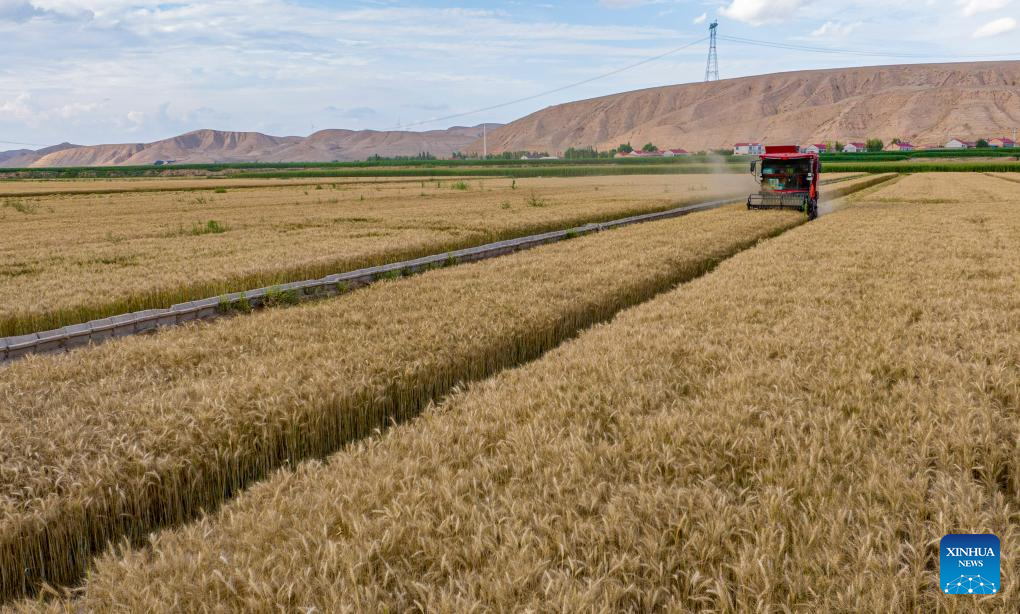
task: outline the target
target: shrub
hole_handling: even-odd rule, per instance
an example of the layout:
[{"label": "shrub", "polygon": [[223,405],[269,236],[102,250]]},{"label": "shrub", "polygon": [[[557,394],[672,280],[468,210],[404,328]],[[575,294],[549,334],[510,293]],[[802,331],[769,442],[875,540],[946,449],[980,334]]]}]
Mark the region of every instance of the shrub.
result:
[{"label": "shrub", "polygon": [[533,191],[532,191],[526,202],[527,206],[539,208],[544,207],[548,204],[546,200],[540,197]]},{"label": "shrub", "polygon": [[285,290],[277,286],[268,289],[263,299],[263,306],[270,307],[294,305],[300,302],[300,298],[296,290],[291,289]]},{"label": "shrub", "polygon": [[208,234],[220,234],[225,232],[229,229],[224,225],[214,220],[210,220],[203,225],[199,223],[194,224],[191,230],[191,234],[196,236]]},{"label": "shrub", "polygon": [[39,205],[30,201],[18,199],[9,198],[4,201],[4,207],[10,208],[21,213],[28,214],[36,214],[39,210]]}]

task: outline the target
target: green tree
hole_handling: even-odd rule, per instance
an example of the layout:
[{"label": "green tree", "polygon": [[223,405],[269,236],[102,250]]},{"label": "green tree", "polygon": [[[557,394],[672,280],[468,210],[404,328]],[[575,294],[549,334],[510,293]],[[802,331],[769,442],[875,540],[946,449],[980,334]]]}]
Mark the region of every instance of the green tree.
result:
[{"label": "green tree", "polygon": [[986,148],[990,147],[990,146],[987,140],[982,138],[977,140],[976,145],[977,148]]},{"label": "green tree", "polygon": [[881,152],[884,148],[884,142],[880,139],[867,139],[866,144],[867,151],[872,152]]},{"label": "green tree", "polygon": [[649,142],[650,143],[646,143],[642,148],[642,151],[646,152],[651,153],[659,151],[657,147],[653,143]]},{"label": "green tree", "polygon": [[619,152],[628,154],[634,152],[633,148],[629,142],[628,143],[622,144],[617,148]]},{"label": "green tree", "polygon": [[833,142],[831,147],[830,152],[837,153],[842,151],[844,147],[843,143],[837,140],[838,141]]},{"label": "green tree", "polygon": [[581,148],[570,147],[564,152],[563,159],[591,159],[598,158],[599,154],[595,148],[591,146]]}]

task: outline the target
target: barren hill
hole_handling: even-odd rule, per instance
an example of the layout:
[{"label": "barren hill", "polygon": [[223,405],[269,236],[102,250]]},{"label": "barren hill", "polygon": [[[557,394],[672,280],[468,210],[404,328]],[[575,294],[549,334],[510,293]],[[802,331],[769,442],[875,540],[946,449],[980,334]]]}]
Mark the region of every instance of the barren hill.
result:
[{"label": "barren hill", "polygon": [[48,154],[66,149],[80,147],[80,146],[65,142],[60,144],[36,150],[23,149],[0,152],[0,166],[12,168],[28,167],[42,157]]},{"label": "barren hill", "polygon": [[[274,156],[280,161],[296,161],[362,160],[374,155],[386,157],[415,155],[421,152],[428,152],[438,157],[449,157],[453,152],[462,150],[482,134],[482,125],[471,127],[453,127],[448,129],[421,132],[405,131],[379,131],[369,130],[357,131],[333,129],[319,131],[277,152]],[[497,128],[499,124],[488,124],[490,130]]]},{"label": "barren hill", "polygon": [[[661,147],[683,147],[690,150],[730,147],[736,142],[798,143],[862,140],[868,137],[905,140],[919,144],[942,144],[952,136],[972,138],[1002,135],[1020,124],[1020,61],[923,64],[791,72],[640,90],[549,107],[501,127],[489,134],[489,151],[562,151],[569,147],[595,146],[605,150],[627,141],[638,147],[649,141]],[[481,143],[477,141],[465,151],[480,151]]]},{"label": "barren hill", "polygon": [[[482,126],[420,132],[400,131],[378,131],[324,130],[307,137],[277,137],[255,132],[231,132],[211,130],[199,130],[156,142],[82,146],[64,145],[37,151],[22,150],[0,154],[11,154],[8,159],[0,158],[4,166],[62,167],[70,166],[146,165],[162,160],[173,160],[177,163],[251,162],[309,162],[362,160],[374,154],[385,156],[412,155],[427,151],[438,157],[448,157],[455,151],[463,149],[482,134]],[[489,124],[490,130],[499,125]]]}]

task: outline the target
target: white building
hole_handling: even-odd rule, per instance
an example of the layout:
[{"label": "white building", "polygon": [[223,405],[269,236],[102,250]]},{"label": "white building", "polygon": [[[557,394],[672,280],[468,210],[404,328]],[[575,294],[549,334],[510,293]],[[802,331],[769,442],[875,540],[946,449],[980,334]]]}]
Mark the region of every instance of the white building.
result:
[{"label": "white building", "polygon": [[668,157],[683,156],[690,155],[690,152],[682,148],[677,149],[668,149],[661,153],[663,157]]},{"label": "white building", "polygon": [[866,143],[856,142],[852,142],[845,145],[843,149],[843,153],[862,153],[867,151],[867,147]]},{"label": "white building", "polygon": [[764,153],[764,145],[760,143],[736,143],[733,149],[733,155],[759,155]]},{"label": "white building", "polygon": [[975,143],[954,138],[947,142],[944,147],[947,149],[969,149],[975,147]]},{"label": "white building", "polygon": [[826,152],[826,144],[812,144],[802,148],[802,153],[809,153],[820,154]]},{"label": "white building", "polygon": [[663,157],[663,153],[659,151],[648,152],[641,150],[636,150],[630,154],[630,157]]}]

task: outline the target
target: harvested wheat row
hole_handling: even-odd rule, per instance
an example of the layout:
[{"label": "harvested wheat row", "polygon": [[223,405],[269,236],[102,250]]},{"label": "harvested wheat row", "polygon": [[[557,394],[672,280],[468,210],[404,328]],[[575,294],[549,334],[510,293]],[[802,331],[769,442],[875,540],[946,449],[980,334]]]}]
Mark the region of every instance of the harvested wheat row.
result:
[{"label": "harvested wheat row", "polygon": [[389,178],[328,178],[324,177],[305,179],[246,179],[242,177],[205,177],[170,176],[158,178],[79,179],[71,180],[15,180],[0,182],[0,198],[15,197],[55,196],[61,194],[103,194],[153,192],[194,191],[210,193],[217,189],[228,189],[299,186],[314,190],[317,184],[326,188],[336,184],[346,187],[363,186],[370,187],[374,184],[419,183],[420,179],[410,178],[398,180]]},{"label": "harvested wheat row", "polygon": [[788,212],[751,216],[736,206],[677,219],[619,229],[485,262],[431,272],[419,277],[384,283],[339,299],[116,341],[63,356],[33,357],[0,369],[0,594],[9,598],[41,580],[64,584],[75,580],[93,554],[113,538],[139,539],[154,528],[183,522],[285,463],[330,453],[346,442],[414,413],[458,384],[533,358],[587,326],[703,272],[736,251],[801,222],[804,216]]},{"label": "harvested wheat row", "polygon": [[[1020,256],[1020,209],[1014,202],[890,203],[881,190],[866,200],[729,259],[708,275],[618,316],[536,361],[471,387],[416,421],[354,445],[328,459],[281,471],[198,523],[156,535],[150,547],[102,557],[78,600],[53,604],[21,603],[23,610],[146,611],[473,611],[515,609],[538,611],[763,611],[864,612],[1020,610],[1020,527],[1015,520],[1020,498]],[[942,595],[937,585],[938,539],[949,532],[993,532],[1002,539],[1004,592],[979,600]],[[990,179],[925,175],[904,178],[894,189],[923,191],[964,181],[977,188]]]},{"label": "harvested wheat row", "polygon": [[315,186],[229,187],[224,193],[183,191],[0,198],[0,218],[5,238],[0,244],[0,294],[11,298],[0,303],[0,336],[23,334],[108,316],[335,273],[586,223],[745,194],[749,191],[749,176],[696,176],[652,178],[618,178],[440,181],[392,181],[353,185],[342,182]]}]

